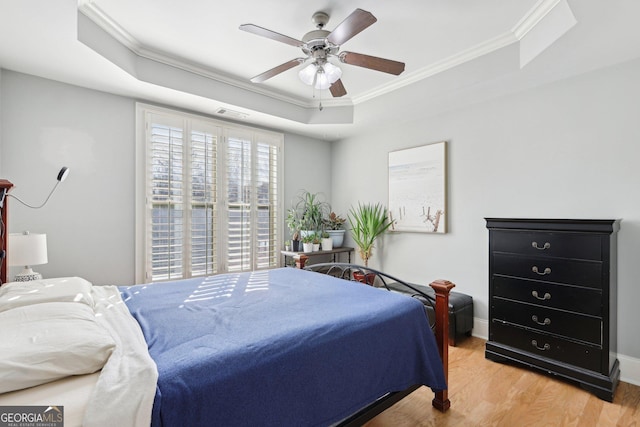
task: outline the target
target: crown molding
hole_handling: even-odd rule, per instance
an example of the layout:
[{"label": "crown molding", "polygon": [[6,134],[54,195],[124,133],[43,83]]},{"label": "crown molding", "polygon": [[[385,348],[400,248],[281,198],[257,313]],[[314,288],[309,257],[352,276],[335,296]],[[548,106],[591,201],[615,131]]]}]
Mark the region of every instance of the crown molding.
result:
[{"label": "crown molding", "polygon": [[[170,54],[149,48],[141,44],[114,20],[103,11],[92,0],[79,0],[78,10],[117,41],[136,55],[140,57],[161,63],[207,78],[235,87],[273,98],[302,108],[315,108],[315,100],[310,101],[305,99],[286,95],[269,90],[251,83],[244,82],[215,72],[207,67]],[[327,99],[322,101],[325,106],[348,106],[352,105],[351,101]]]},{"label": "crown molding", "polygon": [[468,49],[409,74],[402,79],[398,79],[378,87],[359,96],[353,98],[353,104],[357,105],[432,76],[505,47],[513,43],[518,42],[563,0],[539,0],[511,30],[494,38],[478,44]]},{"label": "crown molding", "polygon": [[[505,47],[520,40],[563,0],[539,0],[515,26],[509,31],[492,39],[483,42],[463,51],[402,77],[377,87],[351,99],[340,99],[330,98],[322,100],[324,106],[348,106],[360,104],[417,82]],[[78,7],[79,11],[119,42],[138,56],[172,66],[179,69],[235,87],[305,108],[314,108],[317,100],[309,100],[290,96],[214,72],[210,68],[167,53],[151,49],[142,45],[123,28],[96,5],[93,0],[78,0]]]},{"label": "crown molding", "polygon": [[511,30],[518,40],[520,40],[563,0],[539,0],[532,8]]},{"label": "crown molding", "polygon": [[409,74],[402,79],[398,79],[378,87],[353,99],[354,106],[359,104],[417,82],[462,64],[495,51],[518,41],[512,32],[508,32],[499,36],[474,46],[455,55],[449,57]]},{"label": "crown molding", "polygon": [[78,10],[95,23],[120,43],[136,54],[141,50],[142,46],[123,28],[96,5],[93,0],[78,0]]}]

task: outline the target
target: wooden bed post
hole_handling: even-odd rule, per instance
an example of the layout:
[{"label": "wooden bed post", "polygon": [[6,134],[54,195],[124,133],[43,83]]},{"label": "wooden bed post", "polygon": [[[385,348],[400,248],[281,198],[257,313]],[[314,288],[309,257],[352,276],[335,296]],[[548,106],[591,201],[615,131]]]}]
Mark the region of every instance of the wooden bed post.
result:
[{"label": "wooden bed post", "polygon": [[0,213],[1,217],[0,232],[0,286],[7,281],[8,263],[7,264],[8,242],[8,217],[7,194],[13,185],[9,180],[0,179]]},{"label": "wooden bed post", "polygon": [[[436,317],[436,327],[435,334],[439,352],[442,360],[445,378],[448,384],[448,346],[449,324],[449,292],[455,285],[449,281],[443,280],[436,280],[429,285],[434,289],[436,296],[436,305],[435,309]],[[432,405],[437,409],[443,412],[447,411],[450,406],[450,402],[448,398],[448,390],[444,390],[435,393],[435,397],[432,401]]]}]

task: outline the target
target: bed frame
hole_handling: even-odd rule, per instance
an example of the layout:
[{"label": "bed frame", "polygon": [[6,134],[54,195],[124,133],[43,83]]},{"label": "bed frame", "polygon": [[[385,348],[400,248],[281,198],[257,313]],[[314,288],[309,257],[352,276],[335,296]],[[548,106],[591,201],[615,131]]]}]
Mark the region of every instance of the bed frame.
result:
[{"label": "bed frame", "polygon": [[[326,274],[346,280],[356,281],[376,287],[383,287],[390,291],[388,284],[392,283],[405,287],[424,304],[430,304],[434,310],[435,319],[429,319],[431,328],[434,332],[438,348],[443,364],[445,378],[448,382],[448,335],[449,327],[448,304],[450,291],[455,285],[447,280],[436,280],[429,285],[435,290],[435,300],[415,287],[397,278],[377,270],[366,267],[345,263],[322,263],[305,266],[305,270]],[[390,393],[343,421],[339,426],[359,426],[365,423],[421,387],[421,385],[415,385],[403,391]],[[432,406],[443,412],[447,411],[451,405],[448,396],[448,390],[437,391],[432,401]]]},{"label": "bed frame", "polygon": [[[362,275],[367,284],[386,288],[390,290],[387,284],[392,283],[399,284],[407,288],[424,304],[429,303],[434,309],[436,319],[430,319],[431,327],[435,335],[439,353],[443,364],[445,380],[448,380],[448,341],[449,321],[448,310],[449,292],[455,285],[449,281],[443,280],[434,281],[430,285],[435,291],[435,301],[415,287],[401,280],[382,272],[370,268],[344,263],[330,263],[328,264],[316,264],[305,267],[305,269],[331,275],[343,279],[361,281],[358,277]],[[395,404],[414,391],[421,387],[421,385],[414,385],[406,390],[387,394],[370,405],[340,423],[341,426],[360,426]],[[0,228],[0,285],[6,282],[8,269],[6,255],[8,251],[7,243],[8,237],[8,219],[7,194],[13,185],[10,181],[0,179],[0,214],[1,219]],[[435,393],[432,403],[433,407],[443,412],[447,411],[450,406],[447,389]]]},{"label": "bed frame", "polygon": [[0,179],[0,286],[7,281],[7,276],[8,266],[6,256],[7,252],[8,234],[8,223],[7,225],[8,208],[7,204],[8,198],[6,197],[9,191],[14,186],[9,180]]}]

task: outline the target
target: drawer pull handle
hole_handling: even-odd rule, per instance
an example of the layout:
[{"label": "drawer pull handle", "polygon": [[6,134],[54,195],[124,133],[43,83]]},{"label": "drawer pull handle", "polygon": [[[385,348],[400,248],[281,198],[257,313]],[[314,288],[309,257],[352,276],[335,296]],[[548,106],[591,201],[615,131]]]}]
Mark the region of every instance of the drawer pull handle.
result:
[{"label": "drawer pull handle", "polygon": [[539,296],[537,290],[536,292],[535,290],[531,292],[532,296],[539,300],[549,300],[551,299],[551,295],[549,293],[545,293],[543,297],[541,297]]},{"label": "drawer pull handle", "polygon": [[532,321],[540,325],[542,325],[546,326],[551,324],[551,320],[549,318],[545,318],[543,322],[540,322],[538,319],[537,315],[533,315],[532,317]]},{"label": "drawer pull handle", "polygon": [[539,275],[547,275],[551,273],[551,268],[547,267],[548,268],[545,268],[543,272],[539,272],[539,270],[537,266],[533,266],[532,269],[533,272]]},{"label": "drawer pull handle", "polygon": [[536,340],[532,340],[531,342],[532,346],[536,347],[538,350],[545,351],[550,350],[551,347],[550,346],[548,343],[544,344],[544,346],[543,347],[539,347],[537,342]]},{"label": "drawer pull handle", "polygon": [[550,248],[551,246],[549,242],[545,242],[543,246],[541,247],[539,247],[537,242],[533,241],[535,242],[532,242],[532,247],[539,250],[545,250]]}]

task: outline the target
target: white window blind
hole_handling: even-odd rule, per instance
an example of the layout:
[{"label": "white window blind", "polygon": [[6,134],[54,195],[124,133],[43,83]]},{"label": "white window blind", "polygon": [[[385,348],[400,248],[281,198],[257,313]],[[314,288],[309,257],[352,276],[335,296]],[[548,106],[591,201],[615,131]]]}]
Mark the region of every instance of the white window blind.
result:
[{"label": "white window blind", "polygon": [[229,271],[235,272],[271,268],[278,265],[282,215],[279,186],[282,135],[246,128],[231,127],[223,123],[193,116],[145,110],[143,116],[145,133],[145,182],[144,247],[145,281],[159,281],[209,275]]},{"label": "white window blind", "polygon": [[252,141],[248,133],[230,131],[227,135],[227,156],[226,160],[228,205],[226,223],[228,233],[227,262],[229,271],[245,271],[251,269],[268,268],[277,264],[278,258],[276,250],[279,246],[277,240],[280,233],[278,228],[280,212],[278,210],[279,198],[277,180],[279,159],[277,145],[262,135],[258,135]]}]

